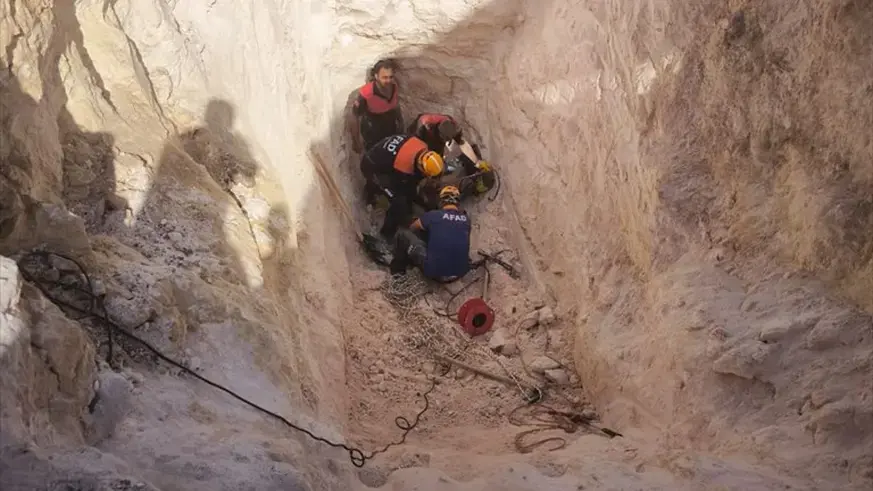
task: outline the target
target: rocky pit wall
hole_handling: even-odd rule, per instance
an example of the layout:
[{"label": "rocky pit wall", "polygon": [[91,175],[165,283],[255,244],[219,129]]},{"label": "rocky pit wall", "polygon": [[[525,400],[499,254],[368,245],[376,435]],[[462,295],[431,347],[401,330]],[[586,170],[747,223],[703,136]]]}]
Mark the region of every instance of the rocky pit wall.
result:
[{"label": "rocky pit wall", "polygon": [[[347,433],[345,337],[353,310],[362,306],[352,282],[364,272],[350,232],[315,175],[314,155],[327,163],[351,203],[358,179],[344,131],[343,107],[370,63],[387,54],[400,59],[406,115],[425,109],[448,110],[465,121],[503,177],[501,199],[487,207],[494,232],[509,237],[525,266],[528,288],[555,308],[563,335],[575,340],[573,360],[585,391],[607,423],[660,449],[647,464],[665,472],[646,472],[608,444],[585,441],[594,450],[569,456],[601,472],[587,488],[679,489],[696,477],[698,490],[715,474],[728,489],[773,489],[774,479],[801,489],[867,489],[873,481],[873,155],[871,139],[873,80],[873,10],[867,2],[843,0],[804,5],[775,2],[532,2],[177,2],[3,0],[0,20],[3,51],[0,253],[16,259],[36,245],[77,258],[106,295],[106,313],[170,355],[247,397],[333,439]],[[343,453],[307,440],[127,344],[114,351],[120,372],[105,369],[106,341],[94,322],[69,320],[6,258],[2,264],[2,488],[33,489],[59,482],[147,489],[346,489],[357,480]],[[571,477],[553,483],[520,464],[473,487],[577,489]],[[462,488],[439,472],[405,469],[390,477],[395,490],[432,482],[434,489]],[[75,277],[73,265],[59,259],[30,271],[56,281]],[[706,455],[744,462],[742,471]]]}]

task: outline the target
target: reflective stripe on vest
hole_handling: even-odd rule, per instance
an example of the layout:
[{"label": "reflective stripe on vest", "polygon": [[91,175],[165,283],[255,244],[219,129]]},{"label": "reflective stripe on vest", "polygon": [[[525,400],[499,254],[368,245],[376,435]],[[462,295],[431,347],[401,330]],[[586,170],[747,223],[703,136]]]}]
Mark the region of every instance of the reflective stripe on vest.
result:
[{"label": "reflective stripe on vest", "polygon": [[387,100],[381,96],[376,94],[374,86],[375,82],[370,82],[359,88],[359,93],[367,102],[367,111],[373,114],[383,114],[395,109],[398,105],[398,95],[399,91],[397,85],[393,83],[393,93],[391,99]]},{"label": "reflective stripe on vest", "polygon": [[416,137],[410,137],[401,145],[397,152],[394,162],[394,169],[405,174],[412,175],[415,173],[415,167],[416,157],[421,153],[428,150],[427,143]]}]

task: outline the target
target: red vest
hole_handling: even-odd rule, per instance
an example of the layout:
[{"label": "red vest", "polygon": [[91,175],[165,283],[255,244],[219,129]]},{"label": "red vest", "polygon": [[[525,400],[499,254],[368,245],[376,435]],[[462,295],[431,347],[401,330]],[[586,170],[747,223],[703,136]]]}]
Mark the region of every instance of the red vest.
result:
[{"label": "red vest", "polygon": [[448,120],[454,120],[450,116],[442,114],[429,114],[425,113],[425,114],[420,115],[418,120],[420,125],[437,125],[443,121]]},{"label": "red vest", "polygon": [[387,100],[381,96],[376,94],[374,86],[376,82],[370,82],[359,88],[359,93],[367,102],[367,111],[373,114],[384,114],[397,108],[398,104],[398,97],[399,91],[397,85],[393,83],[393,93],[391,99]]}]

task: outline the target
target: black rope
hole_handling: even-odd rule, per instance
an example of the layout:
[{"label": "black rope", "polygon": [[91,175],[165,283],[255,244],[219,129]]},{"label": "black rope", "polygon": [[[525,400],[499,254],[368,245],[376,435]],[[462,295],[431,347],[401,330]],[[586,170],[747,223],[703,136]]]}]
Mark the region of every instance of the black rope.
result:
[{"label": "black rope", "polygon": [[[116,332],[140,344],[158,358],[192,376],[204,383],[225,393],[255,409],[278,420],[293,429],[306,435],[310,438],[334,448],[340,448],[348,452],[350,460],[355,467],[363,467],[367,461],[395,446],[405,443],[407,436],[419,423],[421,418],[429,408],[429,395],[435,388],[437,379],[431,379],[431,384],[427,391],[415,394],[424,399],[424,406],[415,416],[412,422],[402,416],[396,417],[394,423],[402,432],[398,440],[388,443],[381,448],[365,454],[361,449],[344,444],[331,441],[293,423],[284,417],[255,403],[248,400],[229,389],[202,376],[185,365],[170,358],[146,341],[133,334],[113,321],[109,316],[104,303],[104,295],[97,295],[94,291],[93,282],[83,266],[77,260],[61,254],[43,251],[36,251],[26,254],[19,262],[19,269],[24,279],[35,285],[49,300],[58,305],[85,315],[79,319],[90,317],[103,321],[109,337],[109,362],[111,367],[112,347],[112,333]],[[53,256],[67,260],[76,266],[88,285],[90,292],[82,291],[90,296],[91,302],[89,309],[83,309],[53,296],[41,282],[27,271],[21,264],[26,259],[36,257],[49,258]],[[134,331],[153,319],[149,318],[136,326]]]},{"label": "black rope", "polygon": [[[450,313],[449,308],[452,302],[457,299],[459,295],[465,291],[471,286],[484,278],[484,276],[478,276],[468,282],[456,292],[452,294],[446,302],[444,306],[443,312],[438,312],[435,308],[431,307],[434,312],[438,315],[449,318],[453,318],[455,314]],[[444,287],[450,294],[451,292],[448,287]]]},{"label": "black rope", "polygon": [[[524,439],[529,435],[541,432],[560,429],[567,433],[574,433],[576,429],[585,427],[605,435],[610,438],[623,437],[622,434],[611,429],[594,424],[594,419],[579,413],[568,411],[561,411],[541,403],[519,405],[508,416],[509,423],[515,426],[534,426],[535,428],[523,431],[517,434],[514,441],[517,450],[521,453],[529,453],[537,447],[550,442],[557,442],[548,451],[554,451],[564,448],[567,444],[566,439],[555,436],[545,438],[540,440],[525,444]],[[524,408],[529,408],[530,422],[521,421],[517,417],[517,413]]]},{"label": "black rope", "polygon": [[501,180],[496,171],[493,171],[494,176],[495,180],[495,192],[488,198],[489,202],[492,202],[496,200],[500,192],[501,188]]},{"label": "black rope", "polygon": [[[425,301],[435,314],[439,316],[452,319],[457,315],[449,311],[450,304],[462,293],[474,284],[485,278],[484,274],[469,281],[456,292],[453,293],[444,285],[445,290],[452,294],[449,299],[445,302],[443,311],[440,311],[430,303],[426,296]],[[472,269],[477,269],[485,264],[489,261],[500,261],[499,256],[504,253],[510,251],[510,249],[502,249],[495,253],[485,254],[480,254],[482,258],[471,263]]]}]

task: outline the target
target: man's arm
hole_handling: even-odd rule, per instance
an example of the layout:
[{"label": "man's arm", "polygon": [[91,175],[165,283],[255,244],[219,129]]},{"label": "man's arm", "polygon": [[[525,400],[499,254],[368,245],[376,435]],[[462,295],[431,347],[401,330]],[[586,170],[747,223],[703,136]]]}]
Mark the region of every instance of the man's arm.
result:
[{"label": "man's arm", "polygon": [[430,212],[426,212],[420,216],[421,217],[416,218],[410,226],[411,229],[415,231],[426,231],[428,227],[429,222],[433,219],[433,214]]},{"label": "man's arm", "polygon": [[403,133],[404,131],[403,117],[402,113],[402,109],[398,103],[398,105],[396,109],[396,129],[397,133]]},{"label": "man's arm", "polygon": [[358,93],[353,102],[352,107],[349,124],[352,135],[354,150],[360,153],[363,149],[363,145],[362,136],[360,130],[360,118],[366,112],[367,106],[366,100]]}]

